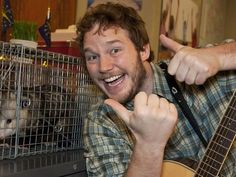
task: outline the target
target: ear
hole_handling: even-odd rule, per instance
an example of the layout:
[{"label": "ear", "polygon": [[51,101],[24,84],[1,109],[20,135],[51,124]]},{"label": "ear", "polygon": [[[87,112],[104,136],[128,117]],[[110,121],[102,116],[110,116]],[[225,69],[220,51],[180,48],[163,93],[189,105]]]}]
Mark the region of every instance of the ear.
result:
[{"label": "ear", "polygon": [[147,44],[143,46],[143,50],[141,51],[140,52],[140,56],[142,61],[144,61],[148,60],[148,59],[150,55],[150,44]]}]

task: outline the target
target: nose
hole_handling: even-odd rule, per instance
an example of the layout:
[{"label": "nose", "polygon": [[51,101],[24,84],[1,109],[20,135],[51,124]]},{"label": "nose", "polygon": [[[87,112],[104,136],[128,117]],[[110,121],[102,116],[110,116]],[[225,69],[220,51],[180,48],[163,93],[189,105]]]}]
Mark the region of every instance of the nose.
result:
[{"label": "nose", "polygon": [[110,70],[112,70],[113,66],[113,61],[111,57],[107,55],[103,55],[105,56],[100,56],[100,64],[99,62],[100,66],[100,72],[106,72]]}]

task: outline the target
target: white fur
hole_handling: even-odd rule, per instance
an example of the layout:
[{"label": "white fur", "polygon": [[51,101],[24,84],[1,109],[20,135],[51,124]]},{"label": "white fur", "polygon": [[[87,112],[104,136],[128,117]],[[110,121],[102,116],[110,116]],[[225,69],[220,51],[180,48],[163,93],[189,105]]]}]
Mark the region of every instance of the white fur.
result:
[{"label": "white fur", "polygon": [[[27,108],[23,109],[21,108],[17,108],[16,101],[16,95],[13,93],[8,94],[8,96],[3,93],[1,94],[0,114],[0,139],[3,139],[7,137],[16,133],[16,129],[18,128],[21,129],[25,127],[26,125],[27,119],[29,116],[29,112]],[[20,112],[19,117],[16,116],[16,109],[20,109]],[[18,122],[18,127],[16,127],[17,125],[17,120]]]}]

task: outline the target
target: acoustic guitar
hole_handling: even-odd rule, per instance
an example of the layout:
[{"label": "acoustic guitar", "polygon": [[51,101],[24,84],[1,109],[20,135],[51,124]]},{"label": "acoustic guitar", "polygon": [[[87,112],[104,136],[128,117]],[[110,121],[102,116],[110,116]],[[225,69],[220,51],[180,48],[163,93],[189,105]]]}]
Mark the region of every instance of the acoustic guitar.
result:
[{"label": "acoustic guitar", "polygon": [[221,169],[231,147],[234,141],[236,132],[236,91],[235,91],[223,116],[213,136],[206,149],[205,154],[195,170],[194,170],[187,166],[175,161],[168,160],[163,163],[162,177],[215,177],[219,176]]}]

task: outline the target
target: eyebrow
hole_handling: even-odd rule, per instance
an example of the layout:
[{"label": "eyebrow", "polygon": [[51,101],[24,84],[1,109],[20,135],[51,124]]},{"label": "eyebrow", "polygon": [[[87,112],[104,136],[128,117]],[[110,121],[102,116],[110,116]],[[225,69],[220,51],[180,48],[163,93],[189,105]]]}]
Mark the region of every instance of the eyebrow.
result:
[{"label": "eyebrow", "polygon": [[89,48],[84,48],[84,53],[88,52],[92,52],[93,51]]},{"label": "eyebrow", "polygon": [[[116,42],[121,43],[123,43],[121,41],[116,39],[116,40],[107,41],[106,43],[109,45],[113,44],[114,43],[118,43]],[[93,52],[89,47],[85,48],[84,49],[84,53],[86,52],[90,52],[95,53],[97,52]]]},{"label": "eyebrow", "polygon": [[117,42],[122,43],[121,41],[116,39],[117,40],[112,40],[107,42],[108,44],[112,44]]},{"label": "eyebrow", "polygon": [[98,53],[93,51],[88,48],[87,48],[84,50],[84,54],[86,54],[86,53],[90,55],[92,54],[93,55],[100,55]]}]

